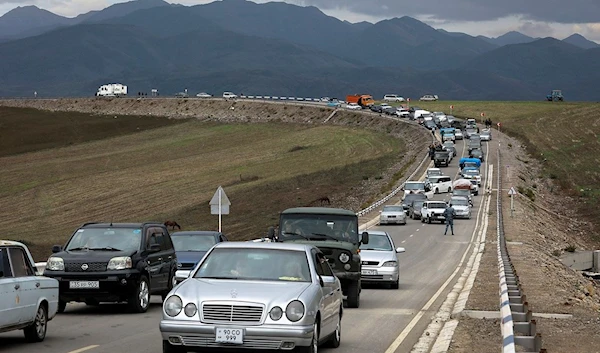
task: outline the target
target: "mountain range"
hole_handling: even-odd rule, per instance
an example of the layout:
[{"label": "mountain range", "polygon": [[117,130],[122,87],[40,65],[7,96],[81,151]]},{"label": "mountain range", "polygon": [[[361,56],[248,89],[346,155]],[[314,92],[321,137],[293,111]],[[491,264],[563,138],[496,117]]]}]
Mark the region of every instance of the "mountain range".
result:
[{"label": "mountain range", "polygon": [[33,6],[17,7],[0,18],[0,96],[29,96],[36,90],[39,96],[90,96],[101,84],[119,82],[129,85],[130,94],[157,88],[164,94],[170,95],[186,88],[193,92],[202,90],[217,94],[226,90],[250,94],[312,96],[344,96],[349,93],[366,92],[378,96],[391,92],[415,98],[425,94],[437,94],[444,99],[540,100],[553,89],[562,89],[567,100],[597,100],[599,94],[593,85],[600,77],[600,45],[576,34],[562,40],[551,38],[533,38],[513,31],[494,39],[435,29],[411,17],[394,18],[374,23],[352,23],[328,16],[315,7],[303,7],[280,2],[258,4],[244,0],[224,0],[197,6],[172,5],[161,0],[137,0],[118,4],[71,18],[63,17]]}]

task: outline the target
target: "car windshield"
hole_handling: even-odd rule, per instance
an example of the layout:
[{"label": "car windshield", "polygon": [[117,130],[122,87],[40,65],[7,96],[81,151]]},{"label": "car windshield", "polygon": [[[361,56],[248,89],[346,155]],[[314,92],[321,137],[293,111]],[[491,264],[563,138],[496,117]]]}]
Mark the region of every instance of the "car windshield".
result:
[{"label": "car windshield", "polygon": [[363,250],[389,251],[393,250],[392,246],[386,234],[369,234],[369,244],[361,244],[360,249]]},{"label": "car windshield", "polygon": [[468,195],[470,194],[470,190],[462,189],[454,189],[453,192],[453,194],[458,195]]},{"label": "car windshield", "polygon": [[342,241],[354,243],[358,243],[358,224],[356,216],[317,214],[282,214],[279,239],[283,240],[300,239]]},{"label": "car windshield", "polygon": [[305,251],[256,248],[216,248],[208,254],[195,274],[195,278],[229,279],[244,280],[277,281],[291,281],[310,282],[311,278],[308,260]]},{"label": "car windshield", "polygon": [[413,208],[419,209],[423,206],[424,202],[423,200],[414,200],[412,204]]},{"label": "car windshield", "polygon": [[69,242],[65,250],[69,251],[90,250],[132,251],[140,249],[142,234],[142,230],[138,228],[107,227],[109,228],[88,228],[78,229],[75,234]]},{"label": "car windshield", "polygon": [[424,190],[425,188],[425,184],[422,182],[406,182],[404,188],[406,190]]},{"label": "car windshield", "polygon": [[208,251],[212,246],[216,244],[216,239],[214,235],[210,234],[206,235],[190,234],[178,234],[174,233],[171,236],[175,250],[178,251]]},{"label": "car windshield", "polygon": [[383,208],[383,212],[403,212],[403,210],[402,206],[398,206],[395,205],[391,206],[384,206]]},{"label": "car windshield", "polygon": [[468,170],[464,172],[464,174],[469,175],[479,175],[479,172],[475,170]]},{"label": "car windshield", "polygon": [[467,200],[463,198],[456,198],[451,200],[451,204],[454,206],[468,206],[469,204]]},{"label": "car windshield", "polygon": [[427,208],[433,209],[433,208],[437,209],[441,208],[445,209],[447,207],[446,203],[442,202],[432,202],[427,204]]}]

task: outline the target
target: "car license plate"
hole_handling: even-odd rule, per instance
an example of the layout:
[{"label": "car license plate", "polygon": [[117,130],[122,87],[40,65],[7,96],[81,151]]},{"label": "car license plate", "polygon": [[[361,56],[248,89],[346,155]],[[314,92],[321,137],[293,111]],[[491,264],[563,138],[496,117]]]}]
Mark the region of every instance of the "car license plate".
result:
[{"label": "car license plate", "polygon": [[220,328],[218,326],[216,329],[216,337],[215,341],[218,343],[243,344],[243,329]]},{"label": "car license plate", "polygon": [[366,275],[377,275],[377,271],[375,270],[363,270],[362,269],[361,274]]},{"label": "car license plate", "polygon": [[99,287],[99,281],[70,281],[69,284],[69,288],[72,289],[98,289]]}]

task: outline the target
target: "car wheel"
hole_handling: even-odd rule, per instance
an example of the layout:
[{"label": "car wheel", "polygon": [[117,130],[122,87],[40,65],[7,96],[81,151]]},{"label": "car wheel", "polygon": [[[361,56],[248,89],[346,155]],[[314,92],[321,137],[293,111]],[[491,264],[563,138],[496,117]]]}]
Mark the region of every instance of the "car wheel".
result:
[{"label": "car wheel", "polygon": [[47,325],[48,319],[46,305],[40,305],[38,309],[33,323],[23,329],[26,341],[31,342],[39,342],[43,341],[46,335]]},{"label": "car wheel", "polygon": [[435,190],[435,194],[439,194],[439,190],[437,187]]},{"label": "car wheel", "polygon": [[132,311],[136,313],[142,313],[146,312],[149,306],[150,298],[150,291],[148,279],[143,274],[138,281],[136,287],[134,291],[129,299],[128,303]]},{"label": "car wheel", "polygon": [[168,287],[161,295],[163,303],[165,301],[167,296],[170,292],[177,284],[176,278],[174,273],[172,273],[170,278]]},{"label": "car wheel", "polygon": [[391,289],[399,289],[399,277],[396,281],[391,283],[390,286]]},{"label": "car wheel", "polygon": [[65,301],[59,300],[58,304],[58,308],[57,312],[59,313],[63,313],[65,311],[67,303]]},{"label": "car wheel", "polygon": [[337,348],[340,346],[341,342],[341,326],[342,316],[341,307],[340,309],[340,313],[338,322],[335,330],[332,336],[327,345],[332,348]]},{"label": "car wheel", "polygon": [[163,353],[184,353],[186,352],[185,347],[179,346],[175,346],[170,344],[167,340],[163,340]]},{"label": "car wheel", "polygon": [[351,308],[358,308],[360,304],[360,282],[358,281],[352,281],[348,286],[347,305]]},{"label": "car wheel", "polygon": [[433,223],[432,222],[430,217],[427,217],[427,223],[429,224]]},{"label": "car wheel", "polygon": [[449,187],[447,192],[450,193],[452,192],[452,188],[450,187]]}]

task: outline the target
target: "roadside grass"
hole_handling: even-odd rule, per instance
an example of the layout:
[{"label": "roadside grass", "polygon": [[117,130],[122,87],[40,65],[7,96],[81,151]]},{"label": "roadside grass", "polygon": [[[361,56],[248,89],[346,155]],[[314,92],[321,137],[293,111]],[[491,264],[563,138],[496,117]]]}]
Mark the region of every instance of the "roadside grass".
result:
[{"label": "roadside grass", "polygon": [[[363,129],[335,126],[317,126],[294,124],[244,124],[228,125],[188,120],[184,122],[159,128],[77,144],[64,148],[45,149],[36,152],[16,154],[0,158],[3,173],[0,177],[0,227],[10,230],[2,238],[27,241],[37,259],[46,259],[52,244],[63,244],[79,224],[90,221],[156,221],[175,220],[186,229],[217,229],[217,216],[210,215],[208,202],[219,185],[223,186],[232,203],[230,215],[224,216],[223,230],[234,239],[248,239],[263,236],[267,225],[275,224],[278,213],[286,207],[306,205],[322,196],[343,196],[359,185],[363,175],[374,177],[401,159],[405,147],[402,141],[390,136]],[[63,142],[55,138],[54,146],[63,146]],[[65,119],[69,124],[78,122]],[[18,133],[4,130],[8,134]]]},{"label": "roadside grass", "polygon": [[56,112],[25,108],[16,108],[0,106],[0,157],[52,148],[69,146],[84,142],[102,139],[108,136],[117,136],[140,132],[150,129],[182,123],[182,120],[168,119],[163,117],[114,115],[109,116],[75,112]]},{"label": "roadside grass", "polygon": [[[495,102],[439,101],[437,102],[415,102],[419,107],[432,111],[442,111],[449,113],[449,106],[454,105],[453,115],[460,118],[474,118],[480,121],[489,117],[497,130],[496,123],[500,122],[502,131],[520,140],[532,156],[543,163],[543,178],[552,179],[565,195],[580,197],[578,213],[593,223],[596,227],[600,226],[600,208],[596,206],[600,200],[600,122],[600,103],[568,102]],[[595,239],[600,242],[600,235],[596,234]],[[485,117],[479,116],[484,111]]]}]

